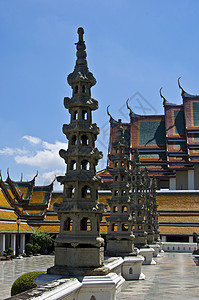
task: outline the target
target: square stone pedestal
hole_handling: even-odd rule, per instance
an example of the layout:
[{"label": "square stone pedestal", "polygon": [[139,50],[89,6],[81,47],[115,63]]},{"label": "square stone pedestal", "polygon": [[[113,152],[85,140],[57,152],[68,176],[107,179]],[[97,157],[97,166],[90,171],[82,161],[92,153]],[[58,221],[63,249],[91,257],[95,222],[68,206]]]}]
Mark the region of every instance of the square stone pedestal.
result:
[{"label": "square stone pedestal", "polygon": [[154,250],[153,248],[141,248],[139,253],[141,255],[144,257],[143,265],[154,265],[157,263],[153,260],[153,256]]},{"label": "square stone pedestal", "polygon": [[144,261],[144,257],[140,255],[136,255],[138,256],[132,256],[124,257],[124,261],[122,267],[122,275],[125,279],[126,280],[138,280],[145,279],[145,275],[142,272],[141,267],[142,269],[142,264]]},{"label": "square stone pedestal", "polygon": [[153,257],[160,257],[160,253],[159,255],[160,249],[160,245],[158,244],[152,244],[150,245],[149,246],[149,247],[154,249]]},{"label": "square stone pedestal", "polygon": [[103,265],[104,255],[104,249],[103,247],[97,248],[87,247],[89,248],[83,247],[85,248],[76,248],[70,247],[72,248],[60,247],[55,247],[55,266],[64,266],[77,268],[86,267],[98,267]]}]

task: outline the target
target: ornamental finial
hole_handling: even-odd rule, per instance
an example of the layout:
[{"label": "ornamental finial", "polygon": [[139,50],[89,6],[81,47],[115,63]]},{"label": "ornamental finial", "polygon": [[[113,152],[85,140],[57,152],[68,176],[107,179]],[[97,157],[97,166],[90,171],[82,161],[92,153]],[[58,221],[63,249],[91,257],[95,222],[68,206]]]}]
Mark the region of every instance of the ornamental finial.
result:
[{"label": "ornamental finial", "polygon": [[83,38],[84,30],[82,27],[79,27],[77,32],[79,36],[79,42],[83,42]]}]

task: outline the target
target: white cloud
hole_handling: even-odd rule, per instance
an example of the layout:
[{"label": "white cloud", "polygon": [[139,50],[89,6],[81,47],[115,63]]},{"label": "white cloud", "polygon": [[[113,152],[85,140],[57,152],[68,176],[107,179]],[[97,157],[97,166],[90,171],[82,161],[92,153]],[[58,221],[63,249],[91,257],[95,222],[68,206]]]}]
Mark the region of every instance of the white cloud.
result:
[{"label": "white cloud", "polygon": [[42,140],[40,138],[31,136],[23,136],[22,139],[24,139],[28,141],[32,144],[36,145],[41,143]]},{"label": "white cloud", "polygon": [[2,149],[0,149],[0,155],[11,155],[9,156],[18,155],[25,155],[29,153],[29,151],[25,149],[15,148],[6,147]]},{"label": "white cloud", "polygon": [[[39,175],[40,178],[43,179],[43,185],[49,185],[57,176],[64,175],[65,171],[64,172],[64,167],[63,170],[57,169],[56,169],[52,171],[42,173],[44,174]],[[59,183],[55,180],[54,185],[54,190],[58,191],[62,191],[63,190],[63,186],[59,185],[61,184]]]},{"label": "white cloud", "polygon": [[64,164],[64,162],[62,158],[60,158],[59,154],[59,150],[63,148],[63,149],[67,149],[68,145],[67,143],[64,143],[57,141],[53,144],[46,142],[42,142],[42,145],[43,149],[41,150],[36,151],[36,153],[25,155],[19,155],[15,156],[15,162],[19,164],[23,164],[36,167],[43,169],[50,169],[58,167],[62,167]]}]

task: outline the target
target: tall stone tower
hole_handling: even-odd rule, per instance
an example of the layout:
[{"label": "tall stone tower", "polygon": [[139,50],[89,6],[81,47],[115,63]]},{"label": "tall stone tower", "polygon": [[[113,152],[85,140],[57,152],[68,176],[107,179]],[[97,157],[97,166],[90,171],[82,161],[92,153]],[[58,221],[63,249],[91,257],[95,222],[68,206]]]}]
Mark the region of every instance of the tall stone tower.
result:
[{"label": "tall stone tower", "polygon": [[136,217],[134,233],[135,237],[134,243],[135,247],[142,248],[147,247],[147,233],[145,229],[146,225],[145,207],[144,186],[143,188],[141,169],[140,167],[141,165],[139,157],[139,153],[137,149],[136,148],[133,157],[131,173],[131,191],[132,191],[130,196],[131,198],[131,210],[135,212],[135,219]]},{"label": "tall stone tower", "polygon": [[60,150],[60,156],[64,159],[67,166],[66,174],[57,178],[60,183],[64,185],[63,198],[63,202],[59,204],[55,203],[54,208],[58,215],[60,222],[60,231],[55,241],[55,266],[64,266],[74,268],[95,268],[103,265],[104,255],[104,241],[100,235],[100,223],[104,209],[104,204],[98,203],[98,184],[100,179],[96,175],[96,166],[100,158],[102,158],[102,153],[95,146],[95,142],[99,133],[99,129],[95,123],[92,123],[92,111],[98,109],[98,102],[91,97],[91,87],[96,84],[96,80],[93,75],[88,69],[86,57],[86,47],[83,38],[84,31],[83,28],[78,28],[79,40],[76,45],[77,50],[76,54],[77,58],[75,67],[73,72],[69,74],[67,80],[72,89],[72,98],[64,98],[64,105],[70,114],[70,123],[63,125],[63,132],[66,136],[68,140],[68,150]]},{"label": "tall stone tower", "polygon": [[112,194],[112,198],[106,200],[110,207],[110,217],[108,218],[109,224],[109,230],[107,236],[107,254],[114,256],[123,256],[128,255],[133,253],[134,249],[134,237],[132,229],[133,223],[134,221],[131,214],[131,210],[129,193],[130,185],[128,182],[129,172],[129,155],[127,155],[128,151],[128,145],[124,138],[124,131],[121,125],[121,120],[118,120],[118,128],[115,141],[112,145],[115,153],[109,157],[113,164],[113,169],[110,171],[113,178],[113,182],[111,185]]}]

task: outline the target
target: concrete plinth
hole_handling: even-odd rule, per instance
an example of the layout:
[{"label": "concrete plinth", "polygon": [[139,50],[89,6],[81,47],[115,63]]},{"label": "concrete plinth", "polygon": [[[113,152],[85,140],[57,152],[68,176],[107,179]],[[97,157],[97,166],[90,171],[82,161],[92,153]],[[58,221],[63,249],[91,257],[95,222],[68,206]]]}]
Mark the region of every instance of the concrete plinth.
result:
[{"label": "concrete plinth", "polygon": [[153,248],[141,248],[140,251],[140,256],[141,254],[144,258],[143,265],[154,265],[157,263],[153,260],[153,256],[154,250]]},{"label": "concrete plinth", "polygon": [[159,255],[160,249],[160,245],[158,244],[153,244],[149,245],[149,247],[154,249],[153,256],[154,257],[160,257],[160,253]]},{"label": "concrete plinth", "polygon": [[145,275],[142,272],[141,267],[142,269],[142,264],[144,261],[144,257],[140,255],[136,255],[138,256],[133,256],[125,257],[124,260],[122,267],[122,275],[125,279],[126,280],[138,280],[145,279]]},{"label": "concrete plinth", "polygon": [[115,300],[116,298],[116,292],[118,292],[118,288],[120,288],[121,284],[121,277],[115,273],[109,273],[108,275],[104,276],[85,276],[82,281],[82,287],[78,295],[78,300],[86,300],[90,299],[101,300],[107,300],[107,299],[111,300]]}]

